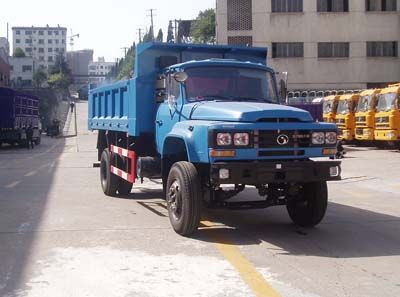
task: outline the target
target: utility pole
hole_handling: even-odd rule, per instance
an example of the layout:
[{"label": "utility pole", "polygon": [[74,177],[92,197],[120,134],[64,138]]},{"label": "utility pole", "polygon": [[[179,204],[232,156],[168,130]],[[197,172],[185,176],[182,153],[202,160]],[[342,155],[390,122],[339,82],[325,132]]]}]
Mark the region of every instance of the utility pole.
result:
[{"label": "utility pole", "polygon": [[151,9],[147,10],[150,11],[150,15],[147,15],[151,17],[151,22],[152,38],[153,43],[155,39],[154,34],[154,24],[153,20],[154,16],[157,16],[153,14],[153,11],[156,9]]},{"label": "utility pole", "polygon": [[139,43],[143,42],[142,41],[142,35],[143,37],[142,30],[144,29],[140,28],[138,29],[137,29],[139,37]]},{"label": "utility pole", "polygon": [[126,58],[127,50],[128,49],[130,48],[128,47],[121,47],[122,50],[123,48],[125,55]]},{"label": "utility pole", "polygon": [[174,20],[174,31],[175,43],[178,43],[178,28],[179,20],[175,19]]}]

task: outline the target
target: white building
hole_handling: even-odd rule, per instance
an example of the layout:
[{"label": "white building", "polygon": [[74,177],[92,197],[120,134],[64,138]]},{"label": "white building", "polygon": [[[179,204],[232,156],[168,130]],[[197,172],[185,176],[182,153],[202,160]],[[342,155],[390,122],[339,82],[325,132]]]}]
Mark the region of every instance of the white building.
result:
[{"label": "white building", "polygon": [[67,28],[58,26],[56,27],[30,27],[12,27],[13,37],[13,50],[20,48],[25,52],[26,56],[32,57],[37,63],[36,67],[47,69],[52,66],[53,66],[57,55],[62,54],[65,58],[66,50]]},{"label": "white building", "polygon": [[103,57],[99,57],[97,62],[93,61],[89,63],[88,69],[89,77],[89,81],[92,83],[105,81],[107,74],[111,71],[113,66],[115,66],[115,63],[111,62],[105,62],[105,60]]},{"label": "white building", "polygon": [[289,75],[289,89],[360,89],[368,87],[376,87],[400,80],[400,63],[399,52],[400,30],[400,0],[217,0],[217,40],[219,44],[232,44],[268,47],[268,65],[280,72],[287,71]]},{"label": "white building", "polygon": [[9,57],[9,62],[11,66],[11,70],[10,75],[11,84],[15,87],[32,86],[32,81],[34,69],[34,59],[31,57],[18,57],[20,58]]}]

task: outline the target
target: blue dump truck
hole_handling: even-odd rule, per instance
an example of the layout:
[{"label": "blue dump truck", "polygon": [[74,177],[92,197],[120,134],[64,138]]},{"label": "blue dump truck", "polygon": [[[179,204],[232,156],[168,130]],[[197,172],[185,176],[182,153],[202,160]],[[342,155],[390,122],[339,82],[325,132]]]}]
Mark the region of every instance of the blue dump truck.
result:
[{"label": "blue dump truck", "polygon": [[[279,205],[286,205],[290,218],[298,225],[312,227],[323,219],[327,206],[327,180],[340,180],[340,162],[318,157],[333,157],[336,151],[337,131],[335,124],[316,123],[307,111],[280,104],[285,96],[279,94],[274,71],[266,66],[267,49],[260,48],[184,44],[144,43],[137,47],[133,79],[90,90],[88,126],[90,130],[98,130],[97,144],[101,186],[106,195],[125,195],[131,192],[133,183],[144,178],[161,178],[171,224],[176,233],[187,236],[198,229],[202,207],[222,207],[234,209],[264,208]],[[252,201],[231,201],[232,197],[243,191],[246,185],[258,189],[259,199]]]},{"label": "blue dump truck", "polygon": [[30,127],[33,129],[33,140],[37,145],[41,142],[40,130],[39,107],[39,98],[35,96],[25,94],[15,90],[7,88],[0,88],[0,144],[7,143],[11,145],[26,145],[26,129]]}]

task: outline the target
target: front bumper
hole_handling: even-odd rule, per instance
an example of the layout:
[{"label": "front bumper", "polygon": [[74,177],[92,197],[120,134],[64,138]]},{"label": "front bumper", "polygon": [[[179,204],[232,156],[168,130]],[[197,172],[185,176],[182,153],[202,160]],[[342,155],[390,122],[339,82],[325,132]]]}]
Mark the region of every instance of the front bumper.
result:
[{"label": "front bumper", "polygon": [[[341,161],[320,161],[302,160],[300,161],[279,161],[257,162],[224,162],[211,164],[211,173],[210,175],[211,181],[214,185],[227,184],[239,184],[256,185],[272,183],[303,182],[310,182],[334,180],[340,180],[341,169],[340,165]],[[229,170],[229,177],[225,178],[220,178],[220,169],[224,169]],[[331,176],[331,168],[337,167],[337,175]]]},{"label": "front bumper", "polygon": [[356,140],[369,141],[373,141],[374,139],[374,130],[371,128],[356,128],[356,132],[355,137]]}]

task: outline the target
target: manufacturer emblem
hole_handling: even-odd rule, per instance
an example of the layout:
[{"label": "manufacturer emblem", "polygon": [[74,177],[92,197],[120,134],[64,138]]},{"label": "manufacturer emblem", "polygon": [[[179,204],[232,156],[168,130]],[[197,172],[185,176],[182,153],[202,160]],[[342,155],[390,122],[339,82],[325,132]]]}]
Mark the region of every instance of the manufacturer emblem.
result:
[{"label": "manufacturer emblem", "polygon": [[289,137],[287,135],[283,134],[282,134],[278,136],[277,139],[277,143],[282,146],[288,144],[289,142]]}]

